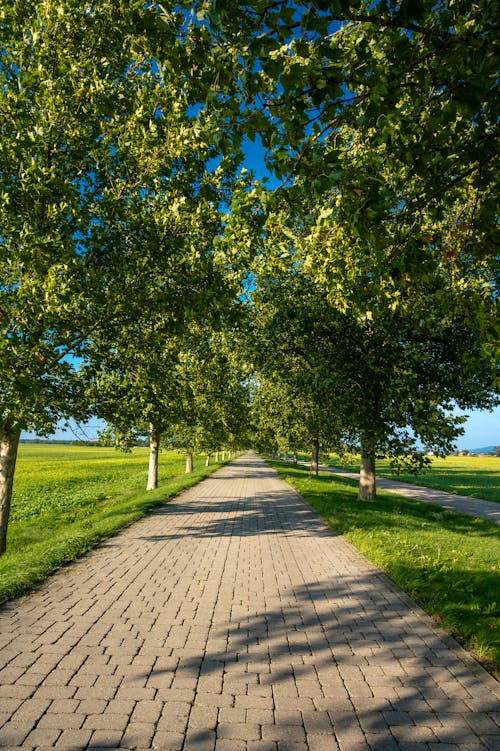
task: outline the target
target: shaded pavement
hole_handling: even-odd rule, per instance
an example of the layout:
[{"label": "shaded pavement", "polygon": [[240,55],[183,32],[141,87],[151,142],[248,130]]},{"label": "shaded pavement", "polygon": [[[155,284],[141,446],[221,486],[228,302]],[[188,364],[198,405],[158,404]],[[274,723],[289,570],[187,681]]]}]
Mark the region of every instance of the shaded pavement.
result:
[{"label": "shaded pavement", "polygon": [[254,454],[247,454],[103,544],[81,560],[57,572],[33,594],[0,607],[0,747],[16,749],[159,749],[182,751],[434,751],[500,749],[500,685],[434,625],[429,618],[347,542],[327,529],[305,502]]}]

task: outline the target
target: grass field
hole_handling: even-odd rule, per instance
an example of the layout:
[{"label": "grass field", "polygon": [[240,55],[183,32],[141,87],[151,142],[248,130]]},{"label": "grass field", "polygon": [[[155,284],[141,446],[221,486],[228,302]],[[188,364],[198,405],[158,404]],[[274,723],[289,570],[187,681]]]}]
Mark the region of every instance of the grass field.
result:
[{"label": "grass field", "polygon": [[147,510],[197,482],[220,465],[213,465],[207,469],[202,458],[195,459],[195,472],[185,475],[185,456],[177,452],[161,452],[159,463],[159,488],[155,491],[145,492],[148,466],[148,449],[135,449],[130,453],[121,453],[109,448],[21,444],[19,451],[7,544],[7,553],[0,558],[0,600],[21,594],[62,564],[80,556],[98,542],[144,514]]},{"label": "grass field", "polygon": [[[377,460],[376,467],[376,472],[378,476],[435,488],[449,492],[500,502],[500,457],[478,456],[470,456],[461,457],[451,456],[444,458],[433,458],[431,467],[418,475],[404,474],[394,475],[387,460]],[[329,458],[322,459],[322,463],[359,473],[359,460],[349,463],[342,463],[337,455],[332,454]]]},{"label": "grass field", "polygon": [[334,530],[342,534],[370,560],[378,566],[430,613],[492,672],[500,676],[500,529],[490,522],[457,514],[435,506],[418,502],[380,490],[376,501],[362,502],[357,501],[357,482],[323,473],[317,478],[310,478],[308,468],[270,461],[285,480],[295,487]]}]

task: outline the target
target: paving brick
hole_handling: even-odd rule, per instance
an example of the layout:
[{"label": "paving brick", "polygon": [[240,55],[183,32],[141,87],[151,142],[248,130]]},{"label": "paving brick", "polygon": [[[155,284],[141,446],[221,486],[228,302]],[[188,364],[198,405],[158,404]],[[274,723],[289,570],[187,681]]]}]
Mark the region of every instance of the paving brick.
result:
[{"label": "paving brick", "polygon": [[50,712],[42,716],[38,724],[38,727],[46,729],[58,729],[62,730],[71,728],[78,729],[82,727],[85,719],[85,715],[74,713],[71,714],[67,713],[56,713]]},{"label": "paving brick", "polygon": [[250,740],[259,740],[261,736],[259,726],[249,723],[228,723],[222,724],[220,723],[217,728],[217,738],[230,739],[238,739],[243,741]]},{"label": "paving brick", "polygon": [[163,705],[159,702],[142,700],[136,703],[132,713],[131,722],[150,723],[156,723],[162,712]]},{"label": "paving brick", "polygon": [[250,708],[246,710],[246,718],[248,722],[253,723],[260,725],[267,724],[273,724],[275,720],[274,714],[273,710],[257,709]]},{"label": "paving brick", "polygon": [[201,706],[214,707],[229,707],[233,706],[234,700],[234,696],[230,694],[218,694],[204,693],[204,692],[196,695],[196,703]]},{"label": "paving brick", "polygon": [[57,729],[38,727],[30,732],[24,741],[23,746],[39,747],[42,746],[53,746],[56,742],[62,732],[62,729]]},{"label": "paving brick", "polygon": [[80,703],[78,700],[69,698],[67,699],[57,699],[53,700],[50,706],[48,712],[56,714],[71,714],[75,712]]},{"label": "paving brick", "polygon": [[56,748],[66,749],[64,751],[81,751],[81,749],[86,748],[92,735],[92,731],[88,730],[78,730],[72,729],[70,730],[64,730],[57,740]]},{"label": "paving brick", "polygon": [[2,714],[6,714],[8,720],[20,707],[25,699],[17,698],[2,698],[1,701],[1,708]]},{"label": "paving brick", "polygon": [[[307,733],[307,744],[309,751],[341,751],[337,741],[333,735],[317,734],[313,734]],[[379,748],[385,751],[389,751],[389,748],[385,749],[385,747],[381,746]]]},{"label": "paving brick", "polygon": [[178,716],[172,715],[172,716],[160,718],[156,726],[157,731],[162,732],[184,733],[186,729],[188,722],[188,716]]},{"label": "paving brick", "polygon": [[133,525],[82,559],[57,573],[28,598],[0,608],[0,746],[44,749],[52,747],[67,751],[135,746],[137,750],[195,751],[362,751],[436,751],[496,749],[500,735],[499,690],[494,680],[471,669],[428,618],[340,536],[331,534],[308,506],[254,456],[249,454]]},{"label": "paving brick", "polygon": [[298,710],[276,709],[275,714],[275,723],[278,725],[296,725],[302,727],[303,725],[303,714]]},{"label": "paving brick", "polygon": [[144,701],[150,701],[154,699],[156,691],[152,688],[140,687],[132,687],[121,687],[117,690],[104,688],[96,692],[98,698],[125,700]]},{"label": "paving brick", "polygon": [[143,746],[144,747],[149,747],[155,733],[155,725],[151,723],[139,722],[130,722],[127,726],[121,741],[121,746],[127,748],[125,747],[135,748]]},{"label": "paving brick", "polygon": [[27,725],[21,726],[12,724],[11,722],[7,722],[0,730],[0,748],[6,748],[10,746],[20,746],[26,737],[33,728]]},{"label": "paving brick", "polygon": [[11,717],[11,722],[15,725],[28,725],[35,724],[45,712],[51,703],[49,699],[27,699]]},{"label": "paving brick", "polygon": [[129,716],[124,714],[113,714],[105,712],[100,714],[86,716],[83,726],[84,729],[101,730],[123,731],[129,721]]},{"label": "paving brick", "polygon": [[277,746],[279,751],[308,751],[307,745],[305,742],[283,741],[278,741]]},{"label": "paving brick", "polygon": [[215,747],[216,735],[213,731],[200,729],[187,733],[185,739],[184,744],[182,747],[183,751],[213,751]]},{"label": "paving brick", "polygon": [[193,701],[195,696],[195,692],[191,690],[169,689],[159,689],[154,698],[156,701],[160,701],[165,703],[180,702],[191,704]]},{"label": "paving brick", "polygon": [[184,733],[167,732],[157,731],[153,738],[153,748],[168,751],[181,751],[184,744],[185,738]]},{"label": "paving brick", "polygon": [[240,741],[233,739],[228,740],[226,739],[221,739],[217,738],[215,746],[215,751],[247,751],[247,745],[245,741]]},{"label": "paving brick", "polygon": [[92,734],[91,739],[89,744],[93,749],[98,748],[117,748],[120,744],[123,733],[121,731],[109,730],[95,730]]},{"label": "paving brick", "polygon": [[333,730],[331,719],[329,715],[326,711],[321,712],[317,711],[313,713],[304,712],[302,716],[305,729],[307,734],[331,734]]},{"label": "paving brick", "polygon": [[33,688],[25,685],[17,684],[13,685],[9,684],[1,685],[0,683],[0,700],[6,699],[11,699],[15,698],[24,699],[28,698],[34,694]]},{"label": "paving brick", "polygon": [[176,701],[171,701],[164,704],[161,713],[161,719],[168,719],[174,716],[183,717],[187,717],[191,710],[192,705],[188,702]]},{"label": "paving brick", "polygon": [[[218,721],[222,724],[235,723],[239,724],[244,723],[247,721],[252,722],[248,716],[248,711],[243,707],[223,707],[218,710]],[[271,713],[271,722],[272,720],[272,711]],[[191,713],[190,719],[191,721],[192,714]],[[255,724],[261,724],[260,722]]]},{"label": "paving brick", "polygon": [[262,725],[262,738],[266,740],[270,740],[286,742],[301,742],[305,741],[305,734],[302,726],[294,725]]},{"label": "paving brick", "polygon": [[254,709],[263,709],[272,710],[274,707],[274,700],[270,697],[264,697],[254,696],[240,695],[235,697],[235,705],[237,708]]}]

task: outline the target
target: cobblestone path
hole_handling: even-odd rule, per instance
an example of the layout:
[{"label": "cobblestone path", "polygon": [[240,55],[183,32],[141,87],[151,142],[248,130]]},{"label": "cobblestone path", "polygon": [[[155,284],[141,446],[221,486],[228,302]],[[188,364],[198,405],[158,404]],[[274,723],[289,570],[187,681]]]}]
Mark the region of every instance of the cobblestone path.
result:
[{"label": "cobblestone path", "polygon": [[341,537],[329,532],[304,501],[255,455],[247,454],[113,538],[80,561],[56,573],[34,593],[0,608],[0,747],[16,749],[158,749],[168,751],[436,751],[500,749],[500,685],[473,662],[403,594]]}]

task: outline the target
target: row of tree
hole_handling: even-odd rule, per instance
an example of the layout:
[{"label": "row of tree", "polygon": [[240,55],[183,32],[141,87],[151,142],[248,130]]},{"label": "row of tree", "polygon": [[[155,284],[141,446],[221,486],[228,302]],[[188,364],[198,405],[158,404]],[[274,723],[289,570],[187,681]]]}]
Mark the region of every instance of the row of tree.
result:
[{"label": "row of tree", "polygon": [[[491,407],[495,402],[494,363],[498,330],[497,305],[498,130],[497,20],[491,3],[339,0],[304,4],[265,0],[252,3],[203,1],[166,3],[27,0],[0,8],[0,373],[0,554],[5,549],[10,500],[20,431],[50,433],[61,416],[83,420],[96,413],[124,438],[133,430],[148,431],[152,450],[166,434],[188,452],[225,445],[291,448],[313,444],[315,463],[320,444],[362,448],[361,498],[374,496],[374,455],[384,453],[417,467],[423,462],[419,444],[438,451],[449,448],[461,428],[450,407]],[[240,169],[247,139],[261,142],[278,186],[271,191]],[[153,450],[149,486],[155,485],[156,454]]]}]

